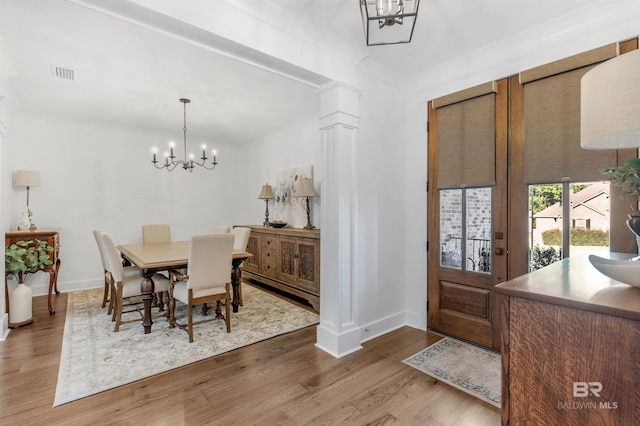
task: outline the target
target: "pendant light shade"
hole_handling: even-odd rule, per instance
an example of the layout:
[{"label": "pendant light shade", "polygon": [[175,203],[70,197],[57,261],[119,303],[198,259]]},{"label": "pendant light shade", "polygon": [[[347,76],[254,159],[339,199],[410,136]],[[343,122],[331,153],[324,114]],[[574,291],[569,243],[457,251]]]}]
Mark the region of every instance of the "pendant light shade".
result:
[{"label": "pendant light shade", "polygon": [[635,50],[609,60],[593,68],[582,77],[581,84],[581,147],[587,149],[618,149],[640,147],[640,50]]}]

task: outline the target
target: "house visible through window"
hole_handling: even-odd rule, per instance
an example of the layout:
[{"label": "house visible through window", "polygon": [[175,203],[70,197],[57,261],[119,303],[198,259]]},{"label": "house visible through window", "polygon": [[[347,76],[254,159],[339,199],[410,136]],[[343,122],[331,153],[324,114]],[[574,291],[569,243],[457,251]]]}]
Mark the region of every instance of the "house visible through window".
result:
[{"label": "house visible through window", "polygon": [[[568,192],[563,191],[563,184],[529,185],[529,211],[530,231],[529,236],[530,272],[566,257],[609,250],[609,219],[610,213],[609,182],[579,183],[564,185]],[[569,203],[569,209],[564,209],[564,203]],[[569,230],[569,235],[564,235],[565,230]],[[568,216],[564,217],[567,210]]]}]

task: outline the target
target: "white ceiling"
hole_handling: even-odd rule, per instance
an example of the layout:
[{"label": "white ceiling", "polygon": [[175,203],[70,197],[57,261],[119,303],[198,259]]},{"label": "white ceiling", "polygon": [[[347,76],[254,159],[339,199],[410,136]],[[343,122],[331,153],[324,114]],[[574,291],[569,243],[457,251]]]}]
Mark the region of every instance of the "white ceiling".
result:
[{"label": "white ceiling", "polygon": [[[22,107],[30,111],[54,112],[76,118],[137,127],[167,133],[167,139],[181,140],[183,115],[179,98],[186,97],[192,100],[187,109],[188,136],[211,142],[243,143],[318,112],[316,87],[254,67],[171,36],[130,23],[65,0],[0,0],[0,39],[8,54],[10,69],[6,87],[14,92]],[[413,38],[411,44],[365,47],[358,0],[225,0],[259,12],[267,5],[285,9],[277,18],[302,20],[351,44],[367,53],[370,58],[409,76],[578,9],[599,0],[422,0]],[[69,81],[52,77],[52,65],[74,70],[75,80]],[[277,22],[279,26],[286,27],[287,22]]]}]

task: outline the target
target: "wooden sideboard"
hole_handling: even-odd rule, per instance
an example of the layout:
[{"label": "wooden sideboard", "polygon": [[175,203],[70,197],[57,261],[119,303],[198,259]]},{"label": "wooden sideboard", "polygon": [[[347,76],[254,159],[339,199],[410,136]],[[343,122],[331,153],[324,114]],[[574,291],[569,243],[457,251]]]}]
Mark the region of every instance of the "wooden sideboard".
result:
[{"label": "wooden sideboard", "polygon": [[308,301],[317,312],[319,310],[320,290],[320,231],[289,228],[277,228],[249,225],[241,225],[252,229],[246,250],[254,256],[243,263],[242,280],[249,282],[253,280],[279,289],[304,299]]},{"label": "wooden sideboard", "polygon": [[[60,247],[59,233],[57,229],[45,229],[37,230],[26,230],[6,232],[5,237],[5,247],[20,241],[46,241],[48,245],[52,246],[54,249],[50,256],[53,263],[42,271],[50,274],[48,294],[48,307],[50,315],[56,314],[52,304],[52,292],[59,294],[57,286],[57,279],[61,261],[59,257]],[[5,283],[6,308],[7,314],[10,310],[10,307],[7,281]],[[22,282],[22,275],[18,278]]]},{"label": "wooden sideboard", "polygon": [[[502,425],[536,424],[575,425],[599,424],[606,425],[640,425],[640,289],[610,279],[596,270],[585,255],[561,261],[534,272],[495,286],[495,292],[500,295],[502,319]],[[611,254],[611,258],[628,259],[634,255]]]}]

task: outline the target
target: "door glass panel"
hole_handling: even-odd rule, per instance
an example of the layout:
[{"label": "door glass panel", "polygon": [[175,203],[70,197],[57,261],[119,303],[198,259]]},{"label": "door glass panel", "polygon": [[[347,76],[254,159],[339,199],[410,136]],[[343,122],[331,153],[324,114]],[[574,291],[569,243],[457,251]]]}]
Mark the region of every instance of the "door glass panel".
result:
[{"label": "door glass panel", "polygon": [[[536,270],[562,259],[564,254],[568,253],[572,256],[603,251],[608,251],[609,241],[609,214],[610,210],[609,189],[609,182],[593,182],[589,183],[570,183],[569,188],[569,194],[563,194],[562,184],[538,185],[530,185],[529,190],[529,231],[530,271]],[[570,204],[570,217],[563,219],[563,199]],[[569,247],[563,247],[563,233],[565,229],[569,230]]]},{"label": "door glass panel", "polygon": [[462,249],[462,225],[463,201],[461,189],[452,189],[448,190],[440,190],[440,262],[441,266],[461,269],[463,256]]},{"label": "door glass panel", "polygon": [[465,190],[466,232],[466,270],[487,273],[491,273],[491,188],[485,187],[483,188],[473,188]]},{"label": "door glass panel", "polygon": [[491,187],[469,188],[440,190],[440,262],[441,266],[476,272],[491,273],[491,231]]}]

